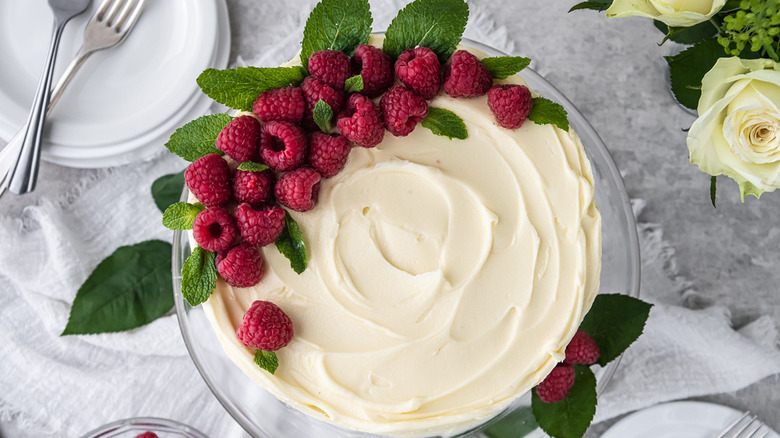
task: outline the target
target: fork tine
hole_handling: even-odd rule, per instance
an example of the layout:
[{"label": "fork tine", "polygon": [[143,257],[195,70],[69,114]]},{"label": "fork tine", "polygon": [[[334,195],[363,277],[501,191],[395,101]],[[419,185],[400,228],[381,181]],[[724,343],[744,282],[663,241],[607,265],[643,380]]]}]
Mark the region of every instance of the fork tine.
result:
[{"label": "fork tine", "polygon": [[750,412],[745,412],[742,416],[738,418],[728,425],[725,428],[716,438],[736,438],[737,434],[745,427],[739,428],[739,426],[744,420],[750,416]]},{"label": "fork tine", "polygon": [[104,17],[104,21],[108,23],[109,26],[113,23],[122,3],[122,0],[115,0],[112,4],[109,10]]},{"label": "fork tine", "polygon": [[93,17],[97,19],[98,20],[102,20],[106,12],[106,11],[113,0],[103,0],[101,4],[99,5],[97,10]]},{"label": "fork tine", "polygon": [[113,26],[118,32],[123,32],[132,28],[137,20],[144,2],[144,0],[132,0],[126,4]]}]

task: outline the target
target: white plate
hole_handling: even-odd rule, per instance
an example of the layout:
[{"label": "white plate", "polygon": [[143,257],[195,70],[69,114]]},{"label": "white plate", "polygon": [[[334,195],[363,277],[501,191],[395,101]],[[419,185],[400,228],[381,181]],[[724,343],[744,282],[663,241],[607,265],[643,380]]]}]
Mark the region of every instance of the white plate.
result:
[{"label": "white plate", "polygon": [[[729,407],[709,403],[690,401],[682,401],[657,405],[634,413],[619,421],[603,434],[600,438],[713,438],[732,422],[744,414]],[[776,432],[770,431],[766,438],[780,438]]]},{"label": "white plate", "polygon": [[[175,127],[186,122],[186,117],[204,112],[210,103],[198,89],[195,79],[205,67],[225,67],[229,50],[229,24],[224,0],[152,0],[146,2],[144,11],[136,27],[126,41],[116,48],[94,54],[77,74],[50,117],[44,137],[44,158],[61,164],[93,167],[118,163],[112,157],[138,156],[138,150],[166,136]],[[42,66],[51,30],[51,15],[45,0],[0,0],[0,58],[5,61],[0,73],[0,138],[7,140],[15,134],[26,118]],[[92,12],[88,11],[68,24],[61,45],[55,76],[55,81],[68,63],[80,44],[84,26]],[[92,9],[96,8],[100,1],[94,0]]]}]

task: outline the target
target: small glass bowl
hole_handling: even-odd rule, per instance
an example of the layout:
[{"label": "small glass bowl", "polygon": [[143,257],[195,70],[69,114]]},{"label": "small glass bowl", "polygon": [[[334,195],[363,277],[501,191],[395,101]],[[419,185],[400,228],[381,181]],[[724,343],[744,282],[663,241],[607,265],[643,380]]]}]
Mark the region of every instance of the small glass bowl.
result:
[{"label": "small glass bowl", "polygon": [[[191,251],[186,233],[174,231],[172,268],[176,310],[184,340],[196,367],[213,393],[235,420],[253,437],[262,438],[301,436],[324,438],[361,438],[378,437],[373,434],[344,429],[311,417],[285,404],[259,386],[240,370],[225,353],[201,307],[191,307],[183,298],[181,292],[181,267]],[[622,293],[635,297],[639,297],[640,264],[638,239],[635,220],[621,176],[603,141],[575,106],[549,82],[529,67],[520,72],[531,90],[561,104],[567,110],[570,126],[580,137],[590,161],[595,181],[595,198],[602,216],[602,264],[600,290],[605,293]],[[482,432],[513,413],[523,415],[530,404],[530,392],[516,400],[504,411],[476,428],[456,435],[460,438],[485,437]],[[618,366],[619,358],[604,367],[593,367],[597,378],[597,392],[601,393],[606,387]],[[478,49],[490,56],[509,56],[493,48],[464,38],[463,45]],[[186,201],[188,192],[185,187],[181,200]],[[538,430],[528,435],[544,436]]]},{"label": "small glass bowl", "polygon": [[160,438],[210,438],[201,432],[187,425],[171,420],[159,418],[147,417],[139,417],[120,420],[104,425],[82,436],[82,438],[133,438],[145,432],[153,432]]}]

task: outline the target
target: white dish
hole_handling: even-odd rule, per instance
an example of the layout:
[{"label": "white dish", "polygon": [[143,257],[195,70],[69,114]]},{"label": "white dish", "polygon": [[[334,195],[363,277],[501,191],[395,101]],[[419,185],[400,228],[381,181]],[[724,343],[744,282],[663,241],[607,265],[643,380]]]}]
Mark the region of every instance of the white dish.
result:
[{"label": "white dish", "polygon": [[[709,403],[692,401],[682,401],[662,404],[638,411],[619,421],[603,434],[600,438],[711,438],[716,436],[726,427],[744,413],[728,407]],[[766,438],[780,438],[776,431],[770,431]]]}]

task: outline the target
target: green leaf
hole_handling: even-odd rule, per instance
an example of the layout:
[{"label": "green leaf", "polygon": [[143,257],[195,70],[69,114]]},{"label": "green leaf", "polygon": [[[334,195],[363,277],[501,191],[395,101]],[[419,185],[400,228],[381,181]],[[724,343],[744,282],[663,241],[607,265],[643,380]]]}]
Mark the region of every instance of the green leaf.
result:
[{"label": "green leaf", "polygon": [[383,50],[395,60],[403,51],[420,46],[427,47],[437,54],[440,62],[444,63],[455,50],[460,41],[468,19],[469,12],[468,5],[462,0],[415,0],[402,9],[387,28],[386,37],[383,44]]},{"label": "green leaf", "polygon": [[357,46],[368,42],[371,31],[372,19],[368,0],[322,0],[312,11],[305,24],[300,57],[303,66],[308,69],[308,59],[313,53],[323,50],[335,50],[344,52],[351,56]]},{"label": "green leaf", "polygon": [[180,173],[165,175],[160,177],[154,181],[151,187],[151,192],[155,203],[160,211],[163,212],[171,205],[179,200],[184,186],[184,171],[178,172]]},{"label": "green leaf", "polygon": [[519,438],[527,435],[539,426],[535,418],[531,406],[525,406],[516,409],[490,424],[481,432],[489,438]]},{"label": "green leaf", "polygon": [[551,438],[581,438],[587,430],[595,414],[597,401],[596,394],[596,378],[588,366],[582,365],[574,365],[575,371],[575,380],[573,386],[564,400],[553,403],[547,403],[540,400],[534,387],[532,391],[532,409],[536,419],[540,426]]},{"label": "green leaf", "polygon": [[200,246],[196,246],[185,262],[182,271],[182,294],[189,304],[194,307],[206,301],[213,292],[216,286],[217,270],[215,263],[216,253],[204,250]]},{"label": "green leaf", "polygon": [[486,66],[494,78],[500,79],[504,79],[521,71],[529,65],[531,61],[529,58],[514,56],[502,56],[498,57],[492,57],[481,59],[482,64]]},{"label": "green leaf", "polygon": [[701,93],[700,89],[702,78],[714,65],[719,58],[726,56],[722,46],[716,40],[712,39],[698,43],[676,55],[665,57],[670,69],[670,76],[671,88],[678,102],[688,108],[696,110]]},{"label": "green leaf", "polygon": [[254,102],[260,93],[270,90],[291,85],[299,85],[305,77],[305,71],[301,66],[264,68],[251,66],[221,70],[210,68],[202,72],[196,81],[204,93],[216,101],[229,107],[245,111],[251,111]]},{"label": "green leaf", "polygon": [[591,336],[599,346],[601,355],[597,363],[603,366],[616,358],[626,350],[642,333],[652,305],[636,298],[621,294],[598,294],[590,310],[581,323],[580,328]]},{"label": "green leaf", "polygon": [[162,222],[164,227],[174,230],[191,230],[195,219],[199,213],[206,208],[200,203],[191,204],[186,202],[178,202],[168,207],[164,212]]},{"label": "green leaf", "polygon": [[429,129],[436,135],[445,136],[450,138],[465,139],[469,136],[465,124],[461,118],[451,111],[441,108],[429,107],[427,116],[422,123],[423,127]]},{"label": "green leaf", "polygon": [[717,28],[709,20],[690,27],[669,27],[664,23],[654,19],[654,25],[666,35],[662,43],[667,40],[671,40],[680,44],[691,45],[714,37],[718,32]]},{"label": "green leaf", "polygon": [[254,172],[261,172],[265,170],[269,169],[269,166],[263,164],[250,161],[247,161],[242,163],[238,166],[238,170]]},{"label": "green leaf", "polygon": [[317,101],[313,110],[313,117],[315,124],[319,127],[322,132],[326,133],[330,133],[331,129],[331,123],[333,116],[333,111],[331,107],[328,103],[321,99]]},{"label": "green leaf", "polygon": [[278,358],[275,352],[262,350],[256,350],[255,357],[254,361],[260,368],[267,371],[273,375],[278,367]]},{"label": "green leaf", "polygon": [[306,248],[302,233],[296,221],[291,216],[289,212],[285,211],[285,226],[282,232],[275,242],[277,249],[290,261],[292,269],[300,275],[307,267],[307,259]]},{"label": "green leaf", "polygon": [[528,119],[537,124],[554,124],[564,131],[569,131],[569,125],[566,111],[561,105],[543,97],[533,97],[533,104]]},{"label": "green leaf", "polygon": [[717,181],[717,176],[711,176],[710,187],[710,198],[713,208],[716,208],[716,191],[717,189],[716,185]]},{"label": "green leaf", "polygon": [[613,0],[596,0],[592,1],[587,1],[579,3],[572,7],[569,11],[570,12],[577,10],[585,9],[589,9],[599,11],[603,11],[608,9],[612,5]]},{"label": "green leaf", "polygon": [[150,323],[167,312],[174,305],[171,274],[171,244],[158,240],[151,240],[128,246],[122,246],[98,265],[79,289],[73,302],[68,322],[62,335],[103,333],[129,330]]},{"label": "green leaf", "polygon": [[222,129],[229,124],[232,118],[229,114],[214,114],[203,116],[188,123],[176,130],[165,145],[169,151],[183,158],[188,161],[192,162],[208,154],[215,153],[222,155],[224,153],[215,147],[215,143],[218,136]]},{"label": "green leaf", "polygon": [[356,75],[349,78],[345,81],[345,93],[353,93],[362,91],[364,87],[364,83],[362,75]]}]

